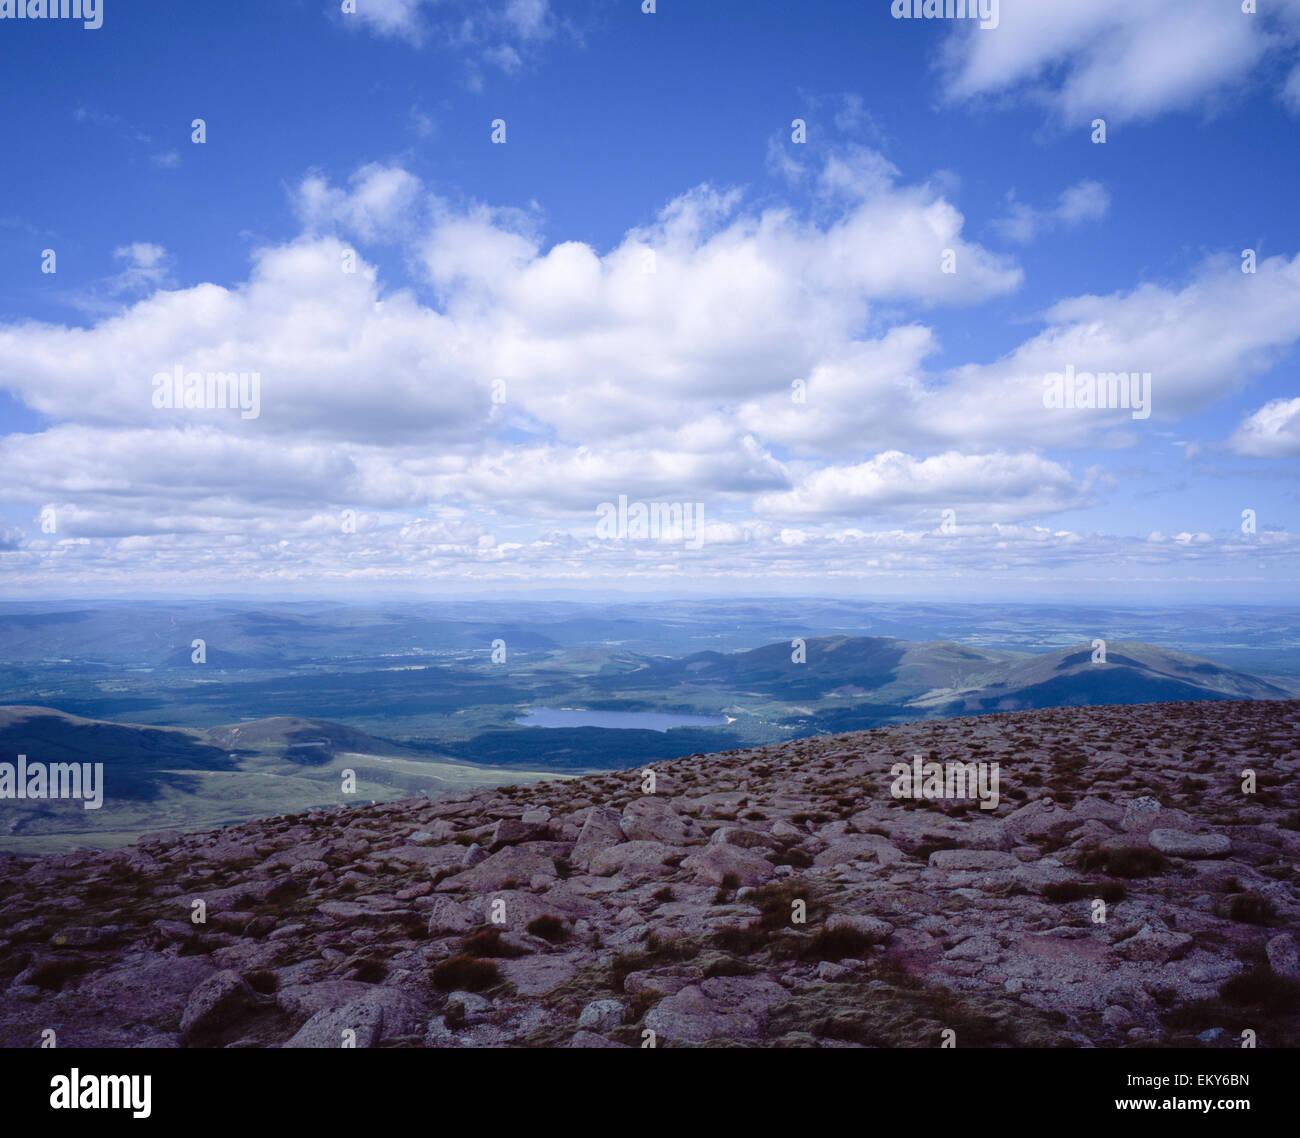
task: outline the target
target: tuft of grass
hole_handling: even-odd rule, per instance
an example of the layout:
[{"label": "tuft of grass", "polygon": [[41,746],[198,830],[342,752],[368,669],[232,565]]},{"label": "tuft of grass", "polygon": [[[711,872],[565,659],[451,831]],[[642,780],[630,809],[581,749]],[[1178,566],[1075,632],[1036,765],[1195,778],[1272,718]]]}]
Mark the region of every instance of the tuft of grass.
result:
[{"label": "tuft of grass", "polygon": [[758,889],[746,899],[759,910],[759,915],[750,925],[751,930],[769,932],[776,929],[790,927],[793,902],[797,900],[805,901],[808,911],[806,915],[811,922],[825,907],[814,901],[812,888],[806,881],[788,880],[783,882],[768,884]]},{"label": "tuft of grass", "polygon": [[804,850],[796,846],[792,846],[775,854],[771,859],[774,865],[787,865],[797,869],[805,869],[813,865],[814,858]]},{"label": "tuft of grass", "polygon": [[559,917],[549,914],[544,914],[529,922],[526,927],[529,933],[555,944],[561,943],[569,939],[571,931],[565,922]]},{"label": "tuft of grass", "polygon": [[661,940],[653,933],[646,938],[644,950],[616,954],[610,965],[609,984],[616,991],[623,991],[623,983],[629,973],[646,970],[658,964],[682,962],[698,955],[701,945],[693,938],[682,938],[671,940]]},{"label": "tuft of grass", "polygon": [[350,974],[352,979],[365,983],[379,984],[384,979],[388,971],[388,965],[382,960],[368,957],[357,961]]},{"label": "tuft of grass", "polygon": [[767,934],[754,928],[754,923],[747,927],[727,927],[717,930],[712,936],[711,940],[714,945],[724,951],[742,956],[751,955],[766,946],[769,938]]},{"label": "tuft of grass", "polygon": [[646,1013],[653,1008],[662,997],[662,993],[647,990],[634,994],[625,1005],[623,1013],[623,1024],[630,1025],[639,1023]]},{"label": "tuft of grass", "polygon": [[933,835],[925,835],[929,840],[923,842],[912,851],[914,855],[923,861],[927,861],[932,853],[937,851],[955,849],[959,847],[957,839]]},{"label": "tuft of grass", "polygon": [[830,929],[824,928],[818,930],[811,939],[800,944],[796,950],[799,958],[805,961],[836,961],[847,958],[867,959],[871,956],[874,940],[859,930],[844,925]]},{"label": "tuft of grass", "polygon": [[699,954],[700,944],[692,938],[684,937],[664,940],[657,933],[651,932],[645,940],[646,952],[651,958],[658,961],[679,962],[692,959]]},{"label": "tuft of grass", "polygon": [[1267,965],[1258,965],[1226,980],[1220,987],[1219,993],[1222,999],[1238,1007],[1252,1007],[1266,1010],[1272,1013],[1290,1012],[1300,1007],[1300,982],[1277,974]]},{"label": "tuft of grass", "polygon": [[43,990],[52,991],[59,991],[64,984],[89,968],[89,961],[75,959],[59,958],[43,961],[32,968],[28,982]]},{"label": "tuft of grass", "polygon": [[1056,903],[1071,902],[1087,898],[1100,898],[1108,904],[1114,904],[1123,900],[1127,894],[1126,887],[1120,882],[1110,881],[1106,882],[1069,881],[1049,884],[1043,887],[1042,894],[1045,899]]},{"label": "tuft of grass", "polygon": [[752,975],[757,970],[745,961],[729,955],[719,955],[713,959],[704,967],[703,974],[704,978]]},{"label": "tuft of grass", "polygon": [[730,900],[740,885],[740,877],[734,873],[726,873],[723,878],[713,898],[713,904],[723,904]]},{"label": "tuft of grass", "polygon": [[1215,907],[1219,916],[1225,916],[1234,921],[1263,926],[1269,924],[1277,913],[1274,903],[1271,899],[1250,893],[1238,893],[1228,898],[1226,903]]},{"label": "tuft of grass", "polygon": [[646,969],[652,962],[648,954],[640,952],[618,953],[610,964],[610,986],[617,991],[623,991],[623,982],[629,974]]},{"label": "tuft of grass", "polygon": [[1102,872],[1109,876],[1130,879],[1148,877],[1162,872],[1168,867],[1167,859],[1156,850],[1142,847],[1127,846],[1108,849],[1093,848],[1082,850],[1077,862],[1078,868],[1084,872]]},{"label": "tuft of grass", "polygon": [[432,970],[431,977],[434,987],[440,991],[464,990],[474,992],[479,992],[494,986],[502,980],[496,963],[464,954],[459,954],[438,963]]},{"label": "tuft of grass", "polygon": [[501,942],[502,929],[497,926],[486,926],[467,936],[462,943],[462,954],[473,958],[511,958],[525,955],[523,950]]},{"label": "tuft of grass", "polygon": [[928,988],[902,972],[883,972],[879,979],[822,985],[775,1006],[769,1011],[768,1038],[786,1037],[786,1045],[818,1046],[818,1038],[886,1048],[937,1046],[945,1029],[955,1030],[959,1047],[1035,1047],[1072,1045],[1057,1022],[1065,1017],[1030,1010],[1005,997],[967,997],[938,987]]}]

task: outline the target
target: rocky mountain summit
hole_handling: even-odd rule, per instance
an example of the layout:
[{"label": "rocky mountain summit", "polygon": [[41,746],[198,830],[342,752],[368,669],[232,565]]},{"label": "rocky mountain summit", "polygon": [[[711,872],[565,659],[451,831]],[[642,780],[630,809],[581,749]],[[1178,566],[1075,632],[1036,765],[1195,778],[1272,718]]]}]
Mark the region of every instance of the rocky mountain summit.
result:
[{"label": "rocky mountain summit", "polygon": [[[155,832],[127,849],[0,861],[0,1044],[31,1047],[52,1036],[59,1047],[868,1046],[1293,1046],[1300,1043],[1300,730],[1300,701],[1227,702],[1051,709],[919,723],[662,762],[638,770],[269,818],[206,833]],[[1000,800],[990,811],[971,798],[895,797],[896,767],[920,755],[925,762],[998,764]]]}]

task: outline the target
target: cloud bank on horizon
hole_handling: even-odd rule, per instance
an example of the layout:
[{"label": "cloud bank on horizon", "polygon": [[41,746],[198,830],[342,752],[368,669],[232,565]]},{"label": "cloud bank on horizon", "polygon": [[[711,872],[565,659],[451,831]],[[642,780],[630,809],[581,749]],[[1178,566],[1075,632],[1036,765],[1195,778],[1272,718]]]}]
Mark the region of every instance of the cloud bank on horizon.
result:
[{"label": "cloud bank on horizon", "polygon": [[[0,578],[7,594],[277,588],[309,591],[554,585],[761,591],[774,587],[1027,596],[1149,589],[1243,600],[1294,595],[1300,411],[1294,376],[1300,328],[1300,248],[1293,222],[1300,98],[1300,0],[1243,5],[1197,0],[1001,3],[995,29],[956,20],[892,20],[888,5],[790,37],[781,5],[724,3],[705,15],[663,4],[563,5],[542,0],[356,0],[304,24],[224,29],[252,62],[291,49],[305,70],[290,142],[264,99],[208,90],[182,100],[121,85],[70,93],[54,129],[70,138],[31,179],[102,169],[95,209],[71,217],[18,181],[0,196],[5,317],[0,318]],[[191,27],[115,21],[111,3],[99,32],[150,53]],[[365,77],[348,97],[368,104],[349,127],[328,62],[340,58]],[[728,17],[748,14],[740,47],[719,53]],[[62,36],[53,49],[92,54],[103,50]],[[621,502],[613,540],[596,519]],[[837,30],[844,57],[814,53]],[[209,139],[191,137],[200,109]]]}]

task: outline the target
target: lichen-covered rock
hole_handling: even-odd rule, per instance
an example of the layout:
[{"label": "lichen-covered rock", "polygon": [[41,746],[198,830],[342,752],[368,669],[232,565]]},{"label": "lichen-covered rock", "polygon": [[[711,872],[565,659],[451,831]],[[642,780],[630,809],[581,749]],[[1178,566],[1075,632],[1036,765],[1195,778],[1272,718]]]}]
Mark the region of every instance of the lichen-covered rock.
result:
[{"label": "lichen-covered rock", "polygon": [[428,916],[427,932],[430,937],[438,937],[451,933],[464,932],[481,922],[465,904],[445,896],[435,897]]},{"label": "lichen-covered rock", "polygon": [[237,971],[224,970],[200,984],[189,1000],[180,1021],[180,1032],[186,1039],[200,1041],[215,1035],[235,1022],[258,1003],[258,995]]},{"label": "lichen-covered rock", "polygon": [[554,860],[536,852],[515,846],[507,846],[468,869],[443,880],[434,887],[437,892],[455,892],[488,891],[502,888],[512,882],[529,882],[535,874],[550,878],[558,876]]},{"label": "lichen-covered rock", "polygon": [[578,1030],[571,1039],[568,1045],[571,1048],[626,1048],[630,1045],[612,1040],[587,1030]]},{"label": "lichen-covered rock", "polygon": [[1184,955],[1193,945],[1192,935],[1171,930],[1159,925],[1144,925],[1136,934],[1114,945],[1115,953],[1127,960],[1134,961],[1164,963]]},{"label": "lichen-covered rock", "polygon": [[322,1009],[314,1014],[283,1046],[287,1048],[368,1048],[376,1046],[382,1039],[415,1033],[421,1025],[421,1009],[415,1000],[393,989],[376,988],[338,1008]]},{"label": "lichen-covered rock", "polygon": [[1270,966],[1277,975],[1300,980],[1300,949],[1294,935],[1289,933],[1281,933],[1267,941],[1266,952]]},{"label": "lichen-covered rock", "polygon": [[1153,848],[1166,855],[1185,858],[1199,858],[1222,857],[1230,852],[1232,844],[1229,838],[1222,834],[1208,833],[1190,833],[1175,829],[1155,828],[1148,833],[1148,842]]},{"label": "lichen-covered rock", "polygon": [[703,840],[703,835],[697,823],[690,816],[682,816],[671,803],[659,796],[647,795],[632,800],[624,809],[621,820],[621,829],[629,841],[655,841],[671,845],[689,844]]},{"label": "lichen-covered rock", "polygon": [[658,841],[635,840],[605,849],[592,858],[589,868],[592,874],[598,876],[608,876],[616,873],[634,879],[639,879],[648,876],[660,876],[666,873],[666,862],[669,857],[681,854],[681,850]]},{"label": "lichen-covered rock", "polygon": [[601,852],[626,840],[620,825],[621,817],[617,811],[594,805],[588,810],[586,818],[570,856],[571,863],[581,868],[588,868],[593,858]]},{"label": "lichen-covered rock", "polygon": [[894,926],[888,922],[874,916],[858,914],[835,914],[827,919],[825,926],[828,930],[847,929],[863,936],[872,944],[880,944],[886,942],[894,932]]},{"label": "lichen-covered rock", "polygon": [[759,885],[771,880],[775,873],[773,864],[757,850],[726,844],[710,845],[697,853],[688,856],[682,863],[683,868],[693,873],[696,881],[712,885],[719,885],[732,878],[741,886]]},{"label": "lichen-covered rock", "polygon": [[932,868],[946,870],[991,870],[1013,868],[1020,864],[1017,858],[1011,853],[994,850],[953,849],[933,851],[929,857],[929,864]]},{"label": "lichen-covered rock", "polygon": [[624,1010],[623,1004],[616,999],[602,999],[589,1002],[583,1009],[578,1020],[578,1027],[600,1033],[612,1030],[621,1024]]}]

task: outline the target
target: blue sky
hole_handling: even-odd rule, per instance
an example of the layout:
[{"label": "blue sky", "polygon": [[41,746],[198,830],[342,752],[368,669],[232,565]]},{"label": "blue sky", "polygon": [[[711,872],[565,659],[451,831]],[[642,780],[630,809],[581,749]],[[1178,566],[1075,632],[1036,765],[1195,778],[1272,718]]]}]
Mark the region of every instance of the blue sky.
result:
[{"label": "blue sky", "polygon": [[[661,2],[647,15],[638,0],[369,0],[197,7],[104,0],[100,29],[61,20],[0,20],[6,99],[0,191],[0,589],[7,595],[142,592],[454,593],[458,588],[623,587],[631,591],[824,593],[1017,598],[1266,600],[1295,596],[1299,438],[1300,237],[1294,220],[1300,149],[1300,2],[1195,0],[1000,3],[995,29],[955,20],[893,19],[890,3]],[[1151,410],[1044,407],[1043,378],[1065,370],[1150,373]],[[156,406],[155,376],[175,370],[258,375],[258,410]],[[700,535],[598,537],[597,508],[618,499],[699,507]],[[1257,273],[1241,273],[1242,250],[1255,250]]]}]

